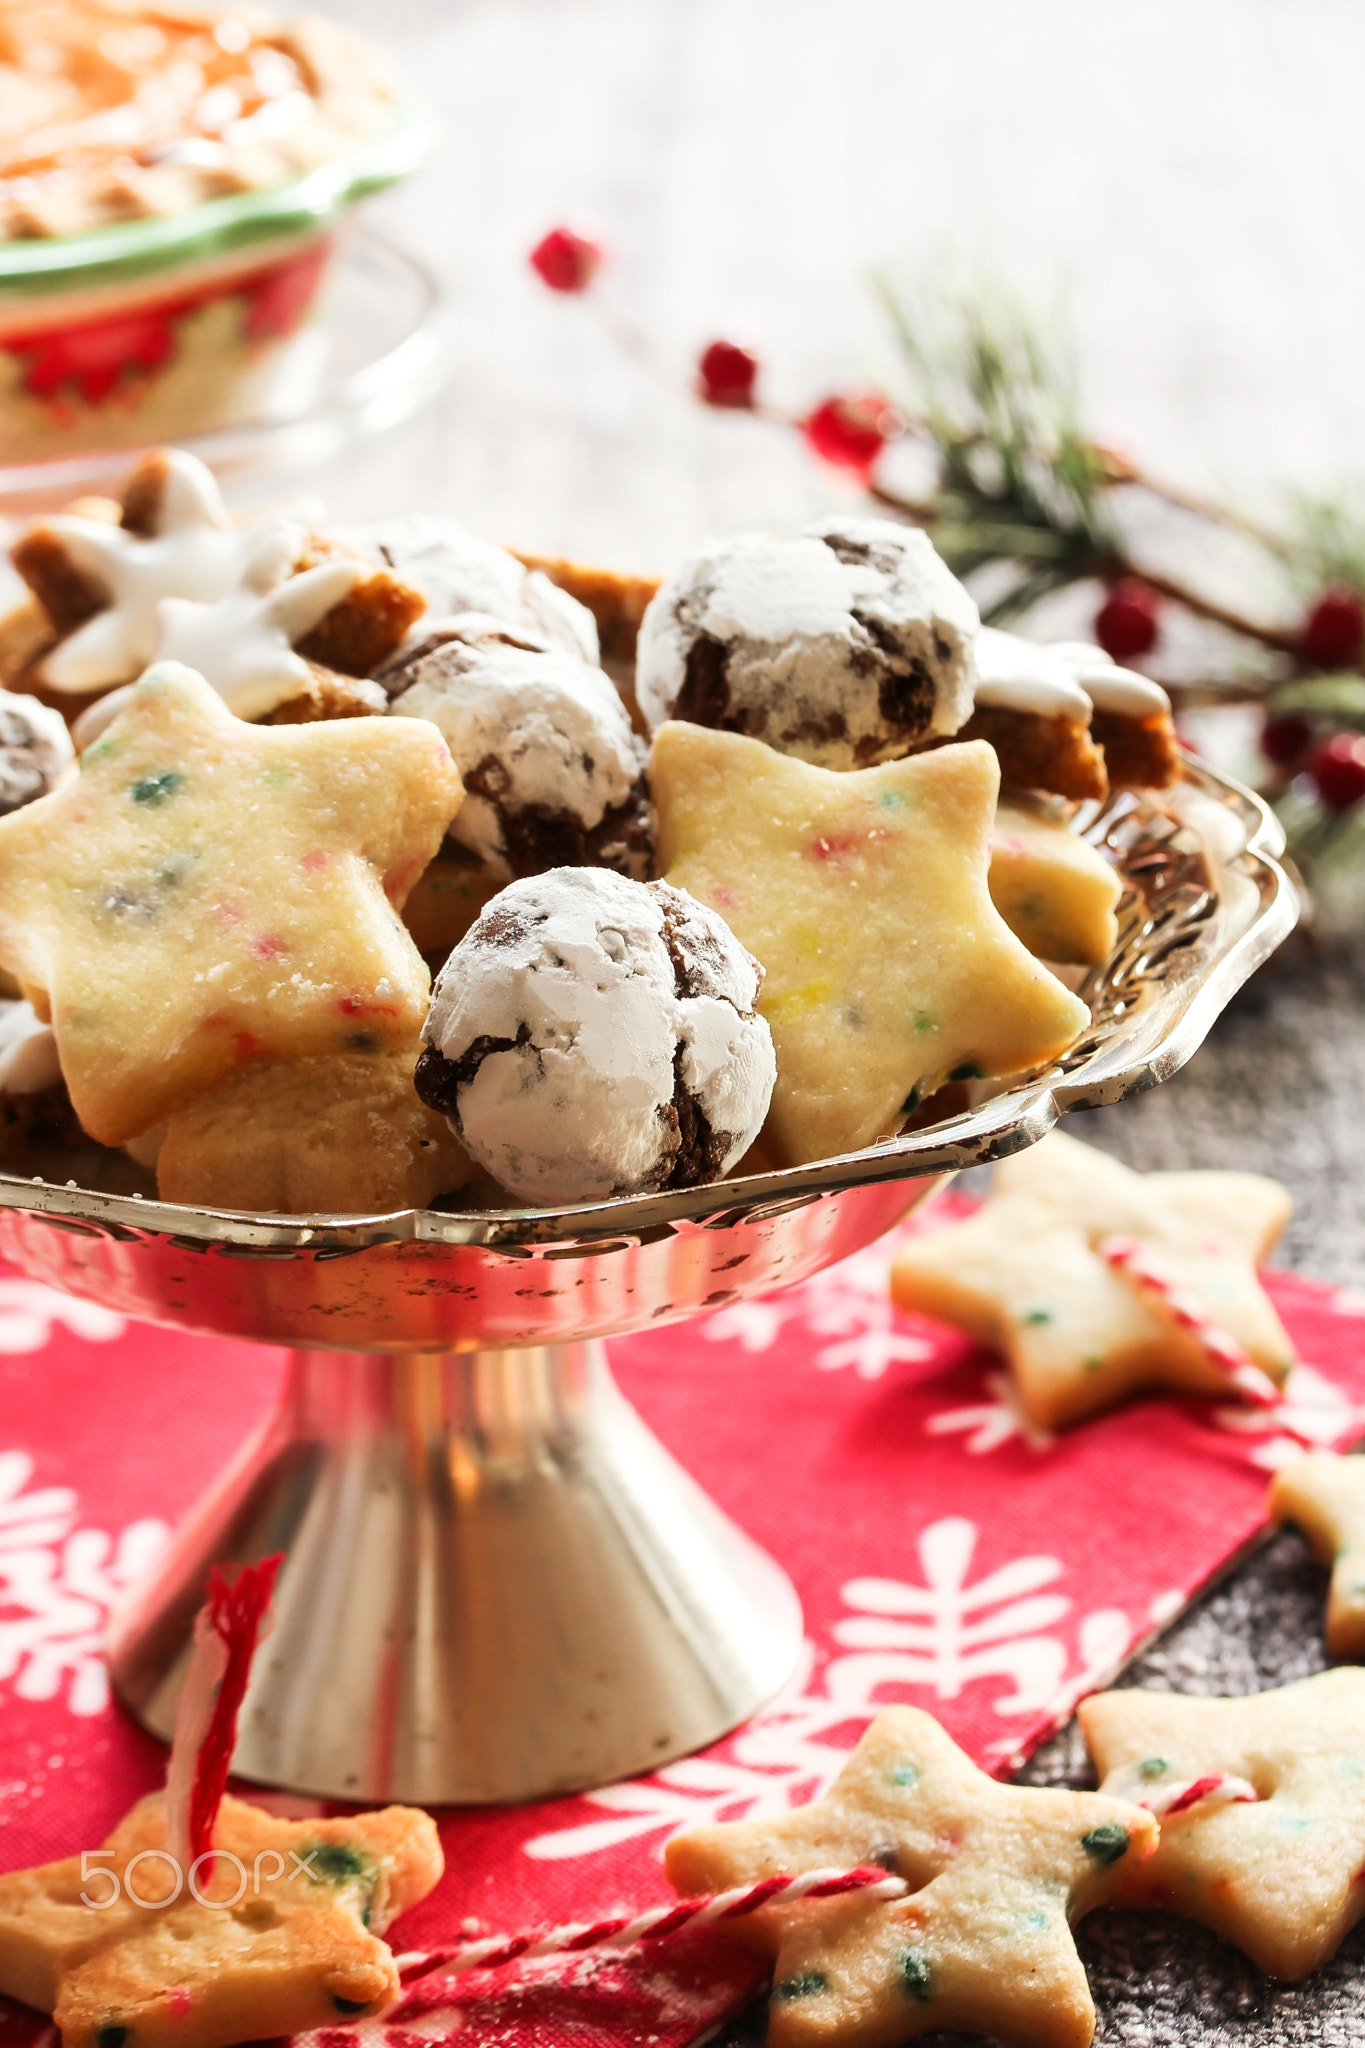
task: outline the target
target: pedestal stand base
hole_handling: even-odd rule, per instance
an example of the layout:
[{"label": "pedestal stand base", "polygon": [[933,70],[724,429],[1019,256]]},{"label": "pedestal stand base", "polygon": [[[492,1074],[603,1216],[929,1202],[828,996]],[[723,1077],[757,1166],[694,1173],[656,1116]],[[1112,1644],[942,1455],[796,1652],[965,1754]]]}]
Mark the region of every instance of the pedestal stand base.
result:
[{"label": "pedestal stand base", "polygon": [[278,1407],[181,1531],[160,1570],[110,1630],[110,1667],[117,1693],[147,1727],[168,1738],[209,1567],[282,1551],[274,1630],[258,1652],[234,1766],[239,1776],[294,1791],[368,1802],[517,1802],[595,1786],[645,1770],[709,1744],[775,1694],[794,1666],[801,1642],[801,1610],[787,1576],[722,1514],[654,1438],[614,1385],[599,1344],[452,1354],[294,1353]]}]

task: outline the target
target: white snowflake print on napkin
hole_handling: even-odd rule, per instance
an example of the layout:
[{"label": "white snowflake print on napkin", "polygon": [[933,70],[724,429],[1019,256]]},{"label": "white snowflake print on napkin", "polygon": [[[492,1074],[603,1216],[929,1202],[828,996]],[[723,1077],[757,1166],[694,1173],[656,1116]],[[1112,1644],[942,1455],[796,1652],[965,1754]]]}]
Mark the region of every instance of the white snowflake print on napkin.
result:
[{"label": "white snowflake print on napkin", "polygon": [[1355,1403],[1332,1381],[1307,1364],[1298,1363],[1284,1382],[1282,1403],[1271,1409],[1253,1408],[1243,1405],[1220,1406],[1213,1411],[1212,1422],[1221,1430],[1255,1439],[1244,1447],[1249,1461],[1265,1470],[1276,1471],[1300,1459],[1314,1448],[1328,1449],[1353,1440],[1365,1429],[1365,1404]]},{"label": "white snowflake print on napkin", "polygon": [[963,1434],[963,1449],[975,1456],[987,1454],[1018,1437],[1034,1451],[1048,1450],[1056,1440],[1053,1434],[1031,1422],[1022,1408],[1012,1377],[1006,1370],[989,1370],[984,1376],[984,1399],[979,1403],[937,1411],[926,1419],[923,1429],[932,1435]]},{"label": "white snowflake print on napkin", "polygon": [[126,1319],[101,1305],[67,1296],[39,1282],[16,1278],[0,1279],[0,1354],[26,1354],[42,1350],[51,1342],[54,1325],[61,1325],[88,1342],[109,1342],[124,1334]]},{"label": "white snowflake print on napkin", "polygon": [[[969,1577],[979,1531],[963,1517],[944,1517],[923,1529],[917,1545],[924,1583],[865,1577],[851,1580],[840,1591],[847,1613],[829,1631],[834,1642],[851,1653],[832,1656],[816,1679],[816,1646],[807,1643],[804,1659],[783,1693],[728,1743],[725,1754],[686,1758],[645,1777],[584,1794],[584,1801],[610,1817],[532,1837],[522,1848],[537,1861],[596,1855],[634,1838],[718,1821],[776,1816],[823,1794],[846,1761],[850,1745],[883,1706],[909,1696],[916,1705],[955,1700],[970,1686],[1004,1678],[990,1704],[1003,1717],[1055,1707],[1060,1716],[1072,1698],[1111,1675],[1132,1640],[1127,1616],[1105,1608],[1077,1619],[1075,1665],[1056,1627],[1070,1616],[1073,1601],[1054,1587],[1066,1575],[1059,1559],[1043,1554],[1019,1556],[973,1583]],[[1015,1743],[1008,1737],[991,1748],[1009,1754]]]},{"label": "white snowflake print on napkin", "polygon": [[100,1652],[109,1610],[152,1565],[169,1539],[168,1525],[151,1517],[132,1523],[115,1539],[102,1530],[79,1527],[78,1497],[70,1487],[54,1486],[28,1491],[34,1461],[23,1451],[0,1452],[0,1700],[7,1686],[17,1699],[46,1701],[62,1698],[71,1714],[84,1718],[101,1714],[108,1702],[108,1684]]}]

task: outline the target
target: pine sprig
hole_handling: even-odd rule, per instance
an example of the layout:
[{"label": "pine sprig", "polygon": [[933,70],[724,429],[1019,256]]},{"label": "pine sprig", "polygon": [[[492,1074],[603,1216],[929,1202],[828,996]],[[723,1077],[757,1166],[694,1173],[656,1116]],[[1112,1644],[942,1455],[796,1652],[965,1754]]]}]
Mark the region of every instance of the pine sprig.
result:
[{"label": "pine sprig", "polygon": [[[934,452],[938,483],[929,503],[916,503],[873,481],[870,494],[888,508],[927,527],[944,558],[960,577],[1004,564],[1006,580],[983,605],[983,617],[994,624],[1019,617],[1046,596],[1079,581],[1135,578],[1205,620],[1282,655],[1296,652],[1294,633],[1219,602],[1167,573],[1150,570],[1132,559],[1113,511],[1116,490],[1138,487],[1221,525],[1230,523],[1224,510],[1156,481],[1087,432],[1081,421],[1075,363],[1063,341],[1044,334],[1023,304],[997,286],[926,304],[914,314],[883,279],[876,284],[912,380],[906,427]],[[1273,553],[1284,551],[1274,538],[1237,522]]]}]

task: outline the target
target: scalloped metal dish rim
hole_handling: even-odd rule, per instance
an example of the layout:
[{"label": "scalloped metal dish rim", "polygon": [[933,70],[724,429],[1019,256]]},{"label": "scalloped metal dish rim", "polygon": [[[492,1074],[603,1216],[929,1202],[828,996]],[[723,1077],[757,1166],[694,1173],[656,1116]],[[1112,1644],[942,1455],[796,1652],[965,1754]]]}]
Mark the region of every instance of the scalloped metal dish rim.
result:
[{"label": "scalloped metal dish rim", "polygon": [[1248,834],[1238,857],[1259,862],[1270,890],[1250,926],[1210,963],[1181,977],[1191,985],[1178,1013],[1153,1040],[1138,1012],[1132,1037],[1102,1045],[1073,1076],[1054,1067],[950,1121],[844,1156],[804,1167],[639,1197],[621,1197],[559,1210],[400,1211],[378,1216],[255,1217],[229,1210],[199,1209],[0,1175],[0,1208],[26,1211],[60,1228],[140,1238],[160,1234],[193,1250],[288,1251],[328,1258],[399,1243],[466,1244],[514,1258],[546,1252],[600,1254],[622,1244],[671,1236],[679,1223],[712,1230],[763,1219],[857,1185],[936,1174],[1001,1157],[1038,1141],[1068,1109],[1106,1104],[1166,1080],[1192,1056],[1231,997],[1292,930],[1298,914],[1297,891],[1277,859],[1285,844],[1283,828],[1261,799],[1245,787],[1187,757],[1186,780],[1240,806]]},{"label": "scalloped metal dish rim", "polygon": [[386,131],[295,178],[263,189],[200,202],[173,216],[118,223],[79,235],[0,244],[0,298],[15,299],[109,284],[229,253],[261,241],[279,239],[320,230],[335,213],[411,173],[428,155],[436,131],[433,115],[422,100],[404,94]]}]

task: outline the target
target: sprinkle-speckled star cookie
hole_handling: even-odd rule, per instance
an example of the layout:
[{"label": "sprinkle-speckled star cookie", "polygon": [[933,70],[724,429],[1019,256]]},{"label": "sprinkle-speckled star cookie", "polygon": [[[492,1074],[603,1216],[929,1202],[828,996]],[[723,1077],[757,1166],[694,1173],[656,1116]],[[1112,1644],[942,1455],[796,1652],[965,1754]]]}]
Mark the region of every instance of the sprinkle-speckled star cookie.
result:
[{"label": "sprinkle-speckled star cookie", "polygon": [[54,2017],[65,2048],[224,2048],[241,2041],[289,2035],[384,2010],[400,1993],[394,1957],[379,1936],[395,1917],[429,1893],[442,1875],[443,1858],[434,1824],[427,1814],[404,1806],[327,1821],[284,1821],[242,1801],[224,1798],[215,1828],[213,1865],[193,1869],[202,1904],[168,1854],[162,1796],[155,1794],[136,1805],[97,1852],[0,1877],[0,1991]]},{"label": "sprinkle-speckled star cookie", "polygon": [[1335,1657],[1365,1657],[1365,1456],[1318,1453],[1289,1465],[1275,1475],[1270,1489],[1268,1511],[1272,1521],[1297,1525],[1319,1560],[1333,1566],[1325,1628],[1326,1647]]},{"label": "sprinkle-speckled star cookie", "polygon": [[116,723],[84,756],[79,778],[0,822],[0,960],[53,1025],[72,1102],[87,1132],[107,1145],[137,1137],[246,1061],[412,1046],[426,1016],[428,971],[396,914],[459,806],[461,783],[439,732],[423,721],[366,719],[267,729],[245,725],[193,672],[167,663],[149,670]]},{"label": "sprinkle-speckled star cookie", "polygon": [[1064,813],[1044,801],[1017,794],[998,803],[992,837],[989,877],[990,895],[1008,926],[1036,957],[1061,963],[1097,966],[1109,958],[1117,943],[1116,907],[1122,887],[1118,874],[1101,853],[1071,828]]},{"label": "sprinkle-speckled star cookie", "polygon": [[[964,1222],[915,1238],[892,1265],[892,1295],[898,1305],[951,1324],[1006,1354],[1029,1420],[1043,1428],[1063,1427],[1111,1407],[1141,1388],[1160,1386],[1216,1397],[1239,1391],[1233,1354],[1241,1354],[1272,1396],[1294,1363],[1293,1347],[1256,1275],[1289,1218],[1289,1198],[1279,1185],[1261,1176],[1216,1172],[1138,1174],[1096,1150],[1055,1131],[1033,1147],[997,1166],[989,1197],[978,1212]],[[1202,1335],[1162,1292],[1143,1282],[1143,1270],[1171,1285],[1208,1320]]]},{"label": "sprinkle-speckled star cookie", "polygon": [[1134,1690],[1111,1691],[1082,1702],[1078,1713],[1106,1793],[1164,1806],[1159,1847],[1149,1863],[1123,1873],[1119,1903],[1175,1911],[1196,1919],[1242,1949],[1262,1970],[1293,1982],[1326,1962],[1365,1910],[1365,1671],[1342,1667],[1254,1697],[1229,1699],[1178,1696]]},{"label": "sprinkle-speckled star cookie", "polygon": [[776,1958],[769,2037],[772,2048],[839,2042],[841,2048],[883,2048],[940,2028],[978,2030],[1020,2048],[1087,2048],[1095,2023],[1092,2003],[1070,1924],[1114,1894],[1128,1870],[1152,1852],[1158,1831],[1150,1813],[1102,1794],[1005,1786],[981,1773],[927,1712],[899,1706],[877,1716],[825,1798],[779,1818],[716,1826],[676,1836],[666,1848],[666,1871],[676,1890],[689,1895],[745,1884],[775,1872],[881,1863],[916,1889],[893,1903],[848,1899],[765,1909],[743,1923],[747,1938]]},{"label": "sprinkle-speckled star cookie", "polygon": [[947,747],[864,771],[838,772],[808,764],[744,736],[672,721],[656,733],[649,774],[658,814],[657,863],[667,879],[718,911],[767,971],[760,1007],[773,1033],[779,1072],[765,1141],[788,1164],[835,1157],[887,1137],[942,1080],[1013,1073],[1056,1058],[1084,1028],[1089,1012],[1015,938],[989,899],[988,845],[998,787],[996,758],[984,744]]}]

